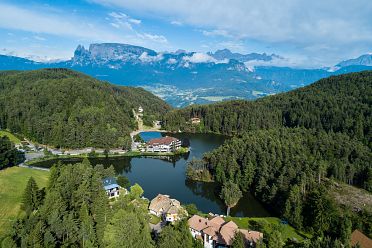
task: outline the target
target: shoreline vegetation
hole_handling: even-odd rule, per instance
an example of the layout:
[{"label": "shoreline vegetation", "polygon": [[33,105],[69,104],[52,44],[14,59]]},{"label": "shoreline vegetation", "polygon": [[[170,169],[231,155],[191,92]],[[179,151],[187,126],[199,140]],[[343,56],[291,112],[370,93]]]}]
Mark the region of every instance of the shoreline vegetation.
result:
[{"label": "shoreline vegetation", "polygon": [[187,163],[186,170],[186,178],[189,180],[203,182],[213,182],[215,181],[213,176],[209,170],[208,169],[205,162],[201,159],[197,159],[193,158],[190,162]]},{"label": "shoreline vegetation", "polygon": [[66,159],[72,158],[70,159],[99,158],[107,158],[130,157],[161,157],[163,156],[170,157],[184,154],[189,152],[189,148],[181,147],[183,148],[181,148],[175,152],[166,152],[168,153],[160,152],[146,152],[134,151],[130,151],[123,153],[106,153],[108,154],[100,153],[86,153],[75,155],[65,154],[67,155],[50,155],[43,157],[33,159],[25,162],[24,164],[27,166],[31,166],[38,163],[47,161],[51,160]]}]

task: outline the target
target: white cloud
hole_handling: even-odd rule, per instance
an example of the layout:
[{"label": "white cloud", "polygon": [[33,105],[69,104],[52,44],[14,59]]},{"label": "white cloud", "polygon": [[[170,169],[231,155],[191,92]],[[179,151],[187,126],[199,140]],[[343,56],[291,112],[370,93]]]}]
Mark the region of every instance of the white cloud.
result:
[{"label": "white cloud", "polygon": [[[58,36],[66,40],[75,42],[73,46],[79,43],[108,42],[113,42],[124,43],[147,47],[154,49],[165,49],[169,48],[166,37],[160,34],[144,33],[133,29],[131,24],[138,26],[142,21],[130,17],[124,13],[120,12],[112,12],[108,14],[106,18],[98,19],[100,18],[90,19],[89,17],[66,13],[59,9],[55,11],[47,11],[44,9],[30,7],[26,8],[6,3],[0,3],[1,14],[0,17],[0,28],[11,30],[30,32],[30,36],[25,39],[33,38],[30,42],[37,40],[49,39],[48,35]],[[12,45],[12,50],[17,50],[21,54],[31,55],[32,53],[37,54],[47,54],[54,59],[61,55],[65,58],[67,53],[71,56],[71,50],[68,51],[57,47],[49,48],[44,47],[42,51],[35,48],[27,52],[23,43],[18,42],[18,47]],[[9,32],[8,36],[9,37],[14,36],[9,34],[14,34]],[[57,51],[65,50],[63,54]],[[11,41],[6,41],[9,45]],[[49,52],[52,48],[54,52]]]},{"label": "white cloud", "polygon": [[137,33],[138,37],[160,43],[166,43],[168,42],[165,36],[161,35],[152,34],[146,33]]},{"label": "white cloud", "polygon": [[138,19],[135,19],[131,18],[127,20],[132,23],[137,25],[141,24],[142,21]]},{"label": "white cloud", "polygon": [[202,31],[203,35],[208,36],[222,36],[227,38],[231,38],[233,36],[231,35],[225,30],[217,29],[215,29],[210,31],[204,30]]},{"label": "white cloud", "polygon": [[176,64],[177,62],[177,60],[173,58],[171,58],[166,62],[169,64]]},{"label": "white cloud", "polygon": [[116,23],[110,23],[110,25],[116,28],[120,28],[120,25]]},{"label": "white cloud", "polygon": [[159,61],[163,59],[163,54],[160,53],[155,56],[151,56],[146,52],[145,52],[141,54],[139,58],[142,62],[155,62]]},{"label": "white cloud", "polygon": [[112,12],[107,15],[111,18],[111,20],[110,25],[118,29],[122,28],[125,29],[132,31],[133,29],[131,23],[140,24],[141,21],[139,20],[133,19],[124,13],[120,12]]},{"label": "white cloud", "polygon": [[292,54],[287,57],[273,57],[272,60],[268,61],[258,60],[253,60],[245,62],[244,61],[245,66],[249,69],[253,68],[256,66],[269,66],[290,67],[295,67],[308,68],[310,63],[310,58],[309,58],[305,56],[299,56]]},{"label": "white cloud", "polygon": [[[194,0],[178,0],[176,5],[173,0],[90,0],[100,4],[113,6],[141,13],[168,19],[168,21],[181,20],[185,24],[206,30],[204,35],[230,35],[238,39],[246,39],[272,47],[279,47],[284,45],[288,48],[294,50],[299,54],[304,53],[317,59],[327,60],[331,57],[339,59],[340,53],[344,56],[351,56],[366,50],[372,46],[372,0],[366,0],[351,1],[347,0],[284,0],[280,1],[270,0],[222,0],[217,2],[213,0],[198,1]],[[320,46],[324,45],[336,49],[330,50],[303,51],[308,46]]]},{"label": "white cloud", "polygon": [[34,35],[33,38],[40,41],[44,41],[47,39],[43,37],[38,35]]},{"label": "white cloud", "polygon": [[183,25],[183,23],[179,21],[171,21],[171,23],[172,25],[181,26]]},{"label": "white cloud", "polygon": [[218,61],[209,55],[204,53],[194,53],[190,56],[184,56],[182,59],[185,61],[193,63],[215,63]]},{"label": "white cloud", "polygon": [[29,9],[26,9],[3,3],[0,3],[1,14],[0,17],[0,28],[19,30],[32,32],[42,34],[40,33],[62,36],[84,38],[96,41],[104,39],[107,40],[119,40],[120,36],[110,32],[106,31],[106,29],[99,25],[81,21],[69,16],[52,14],[47,14]]}]

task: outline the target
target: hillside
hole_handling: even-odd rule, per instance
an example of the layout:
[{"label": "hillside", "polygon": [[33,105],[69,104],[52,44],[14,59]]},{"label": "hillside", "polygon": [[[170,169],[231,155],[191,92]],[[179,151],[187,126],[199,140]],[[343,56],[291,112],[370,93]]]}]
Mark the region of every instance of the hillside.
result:
[{"label": "hillside", "polygon": [[297,68],[283,67],[288,59],[275,54],[257,53],[242,54],[234,53],[227,49],[219,50],[215,52],[203,53],[180,50],[173,52],[158,52],[147,48],[127,44],[113,43],[90,44],[88,48],[78,45],[70,60],[46,62],[38,62],[19,57],[0,55],[0,70],[33,70],[43,68],[67,68],[82,72],[96,78],[120,85],[140,86],[159,96],[168,103],[176,107],[183,107],[193,104],[201,104],[227,100],[252,99],[287,91],[310,84],[320,79],[335,75],[366,70],[371,70],[370,55],[366,54],[356,59],[347,60],[329,68]]},{"label": "hillside", "polygon": [[[352,73],[323,79],[311,85],[290,92],[264,98],[254,101],[232,101],[208,105],[194,105],[181,110],[175,110],[168,113],[164,118],[167,130],[180,130],[196,132],[212,132],[226,134],[242,134],[251,130],[285,127],[302,127],[335,132],[342,132],[367,144],[372,149],[372,70],[358,73]],[[200,125],[191,125],[188,120],[193,117],[198,117],[202,119]]]},{"label": "hillside", "polygon": [[[346,243],[348,239],[347,233],[351,233],[351,228],[358,228],[371,237],[372,216],[369,208],[365,206],[370,198],[372,190],[372,170],[370,162],[372,158],[371,146],[372,110],[372,70],[327,78],[306,87],[290,92],[263,98],[252,102],[246,101],[233,101],[216,104],[191,106],[185,109],[171,111],[165,116],[164,120],[168,129],[198,132],[212,132],[233,135],[223,145],[204,156],[200,163],[190,164],[188,168],[189,179],[199,180],[201,175],[207,175],[221,185],[223,190],[227,185],[234,185],[241,191],[249,191],[270,209],[295,227],[315,235],[323,236],[331,240]],[[333,181],[340,185],[352,185],[358,187],[346,186],[339,191],[329,186],[328,181]],[[193,117],[200,117],[200,124],[190,122]],[[363,202],[358,199],[365,198]]]},{"label": "hillside", "polygon": [[6,71],[0,72],[0,127],[9,129],[13,132],[21,133],[30,139],[43,144],[47,144],[59,147],[104,147],[123,146],[129,142],[129,132],[136,128],[133,116],[132,109],[143,106],[147,120],[155,119],[167,112],[171,108],[164,101],[141,88],[114,86],[108,83],[94,79],[81,73],[66,69],[42,69],[33,71]]}]

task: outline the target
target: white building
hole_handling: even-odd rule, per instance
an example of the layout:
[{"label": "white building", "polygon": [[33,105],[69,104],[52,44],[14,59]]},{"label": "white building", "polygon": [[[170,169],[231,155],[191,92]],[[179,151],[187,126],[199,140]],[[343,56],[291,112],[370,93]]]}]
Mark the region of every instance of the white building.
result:
[{"label": "white building", "polygon": [[173,137],[165,136],[167,137],[158,138],[150,140],[142,150],[142,151],[153,152],[174,152],[179,149],[180,149],[181,145],[181,141],[178,139]]},{"label": "white building", "polygon": [[120,193],[120,187],[117,183],[116,179],[112,177],[107,177],[109,178],[105,178],[102,180],[104,188],[109,199],[119,197]]}]

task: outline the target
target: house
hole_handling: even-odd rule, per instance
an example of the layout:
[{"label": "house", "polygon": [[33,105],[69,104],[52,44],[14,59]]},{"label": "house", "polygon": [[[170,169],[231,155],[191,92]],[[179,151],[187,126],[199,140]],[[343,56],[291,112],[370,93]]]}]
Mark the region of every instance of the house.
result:
[{"label": "house", "polygon": [[199,124],[201,122],[200,118],[196,117],[190,119],[191,124]]},{"label": "house", "polygon": [[142,147],[142,151],[153,152],[173,152],[177,150],[181,147],[181,141],[178,139],[173,137],[167,136],[165,136],[165,137],[153,139],[147,142],[146,146],[143,149]]},{"label": "house", "polygon": [[143,110],[144,111],[142,107],[140,106],[139,105],[138,112],[139,114],[143,114]]},{"label": "house", "polygon": [[221,216],[216,216],[210,219],[206,218],[197,215],[193,215],[188,221],[189,228],[191,233],[194,238],[202,239],[205,248],[224,247],[231,245],[235,236],[237,232],[241,232],[245,238],[245,242],[247,246],[254,246],[259,240],[263,238],[263,234],[259,232],[240,229],[238,227],[233,221],[225,221]]},{"label": "house", "polygon": [[167,195],[158,194],[155,198],[151,200],[149,207],[149,212],[159,217],[162,217],[165,221],[169,222],[173,222],[178,220],[182,218],[183,216],[187,216],[187,212],[183,208],[178,200],[174,199],[172,199]]},{"label": "house", "polygon": [[102,180],[104,188],[109,199],[119,197],[120,193],[120,187],[117,183],[116,179],[112,177],[107,177],[109,178],[105,178]]},{"label": "house", "polygon": [[363,233],[356,229],[356,231],[355,229],[351,235],[351,240],[350,238],[351,244],[351,246],[354,246],[358,244],[363,248],[368,248],[372,247],[372,240],[365,235]]}]

